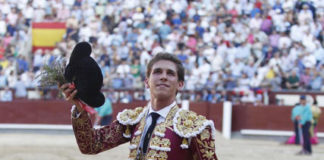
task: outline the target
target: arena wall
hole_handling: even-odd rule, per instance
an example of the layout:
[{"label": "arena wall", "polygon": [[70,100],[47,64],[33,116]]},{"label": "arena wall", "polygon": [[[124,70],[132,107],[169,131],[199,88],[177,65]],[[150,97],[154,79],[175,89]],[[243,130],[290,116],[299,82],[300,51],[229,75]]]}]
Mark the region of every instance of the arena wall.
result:
[{"label": "arena wall", "polygon": [[[61,100],[16,100],[12,102],[0,102],[0,123],[33,124],[71,124],[70,111],[71,105],[65,101]],[[293,130],[293,125],[290,119],[290,117],[292,106],[278,106],[274,105],[266,106],[254,106],[251,104],[233,105],[232,120],[232,131],[239,131],[242,129],[251,129],[274,130]],[[223,110],[222,103],[214,104],[203,102],[197,102],[193,103],[190,103],[190,109],[214,121],[215,126],[218,130],[222,130],[222,118]],[[114,117],[116,117],[117,113],[126,108],[134,108],[140,106],[144,106],[147,102],[140,101],[127,104],[119,103],[113,104]],[[324,117],[322,113],[319,123],[318,128],[320,132],[324,132],[324,121]],[[324,108],[321,108],[323,113],[324,113]]]}]

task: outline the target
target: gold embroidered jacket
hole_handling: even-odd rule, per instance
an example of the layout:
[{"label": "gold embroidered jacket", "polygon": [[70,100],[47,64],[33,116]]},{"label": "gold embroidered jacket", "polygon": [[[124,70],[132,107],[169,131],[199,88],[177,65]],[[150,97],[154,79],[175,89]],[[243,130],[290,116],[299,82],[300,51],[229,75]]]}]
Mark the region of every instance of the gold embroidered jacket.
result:
[{"label": "gold embroidered jacket", "polygon": [[169,112],[165,121],[159,124],[157,124],[153,132],[146,155],[139,155],[138,152],[140,141],[145,124],[145,119],[148,109],[140,107],[132,110],[126,109],[118,114],[117,119],[110,125],[98,129],[94,129],[90,119],[86,112],[82,112],[78,118],[72,118],[72,124],[75,135],[80,151],[85,154],[95,154],[110,149],[126,142],[130,142],[129,150],[130,149],[129,159],[152,160],[218,160],[215,151],[215,130],[213,122],[208,120],[204,117],[196,114],[194,112],[181,109],[177,106],[174,106]]}]

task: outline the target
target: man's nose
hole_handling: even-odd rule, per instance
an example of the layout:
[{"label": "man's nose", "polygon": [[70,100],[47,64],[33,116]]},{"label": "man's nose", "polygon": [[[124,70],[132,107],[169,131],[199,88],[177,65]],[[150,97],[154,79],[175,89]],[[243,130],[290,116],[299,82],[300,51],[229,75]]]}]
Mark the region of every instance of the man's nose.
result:
[{"label": "man's nose", "polygon": [[167,73],[166,72],[162,72],[161,76],[160,77],[161,80],[166,80],[167,78]]}]

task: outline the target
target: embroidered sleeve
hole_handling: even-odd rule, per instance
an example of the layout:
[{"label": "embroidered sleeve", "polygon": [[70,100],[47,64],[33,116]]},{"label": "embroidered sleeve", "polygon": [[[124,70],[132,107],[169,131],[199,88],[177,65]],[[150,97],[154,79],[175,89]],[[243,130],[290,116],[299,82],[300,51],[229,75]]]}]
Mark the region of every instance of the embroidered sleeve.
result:
[{"label": "embroidered sleeve", "polygon": [[215,140],[213,137],[212,132],[210,127],[208,127],[205,129],[196,137],[192,139],[190,148],[192,149],[193,153],[194,160],[217,160],[217,158],[215,148]]},{"label": "embroidered sleeve", "polygon": [[77,143],[81,152],[85,154],[95,154],[112,148],[129,141],[131,139],[123,137],[122,134],[125,130],[126,128],[127,127],[123,125],[116,121],[112,122],[109,126],[105,126],[101,128],[95,129],[93,127],[90,119],[87,113],[85,112],[81,112],[79,117],[77,118],[72,118],[72,124]]},{"label": "embroidered sleeve", "polygon": [[147,108],[144,109],[143,107],[138,107],[132,110],[128,109],[123,110],[123,111],[118,113],[117,117],[117,121],[127,127],[123,135],[126,138],[130,138],[131,136],[130,127],[139,123],[145,115]]},{"label": "embroidered sleeve", "polygon": [[181,146],[182,149],[186,149],[190,148],[193,152],[194,159],[205,160],[218,160],[215,151],[215,146],[214,142],[215,138],[215,129],[213,121],[207,120],[204,116],[198,115],[194,112],[180,109],[176,114],[173,120],[173,126],[175,131],[179,136],[183,138]]},{"label": "embroidered sleeve", "polygon": [[184,109],[180,109],[176,114],[173,120],[173,124],[175,132],[180,136],[186,138],[190,138],[195,137],[199,134],[208,126],[210,126],[212,129],[212,135],[215,135],[215,129],[213,121],[209,120],[207,120],[204,116],[198,115],[194,112],[185,110]]},{"label": "embroidered sleeve", "polygon": [[140,122],[140,121],[144,116],[147,110],[147,108],[144,109],[143,107],[138,107],[132,110],[130,109],[126,109],[121,112],[118,113],[117,118],[118,122],[124,125],[134,125]]}]

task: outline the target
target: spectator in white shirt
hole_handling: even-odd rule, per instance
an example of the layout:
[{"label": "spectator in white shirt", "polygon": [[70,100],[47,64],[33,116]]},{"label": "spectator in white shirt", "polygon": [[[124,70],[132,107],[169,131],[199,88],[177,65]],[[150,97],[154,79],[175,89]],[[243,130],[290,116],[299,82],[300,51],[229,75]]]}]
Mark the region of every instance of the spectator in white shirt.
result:
[{"label": "spectator in white shirt", "polygon": [[15,26],[17,24],[18,16],[16,8],[11,8],[11,10],[9,14],[7,15],[8,23]]},{"label": "spectator in white shirt", "polygon": [[273,57],[270,59],[269,64],[268,62],[269,67],[272,67],[277,74],[279,71],[278,65],[281,65],[282,61],[281,63],[280,53],[281,54],[280,52],[275,52]]},{"label": "spectator in white shirt", "polygon": [[18,98],[26,98],[27,96],[27,88],[25,84],[21,79],[22,78],[18,77],[17,81],[14,88],[15,88],[15,97]]},{"label": "spectator in white shirt", "polygon": [[298,17],[299,24],[300,22],[301,24],[305,22],[307,19],[312,20],[313,20],[312,13],[308,5],[307,4],[303,4],[302,9],[298,14],[297,18]]},{"label": "spectator in white shirt", "polygon": [[285,51],[283,51],[283,55],[280,57],[280,61],[281,61],[279,65],[279,66],[282,70],[284,72],[289,72],[292,68],[293,70],[294,65],[294,61],[293,60],[289,58],[289,53]]},{"label": "spectator in white shirt", "polygon": [[207,58],[204,57],[204,58],[201,65],[200,64],[198,71],[199,69],[199,74],[201,75],[200,77],[202,78],[203,84],[204,84],[209,76],[211,70],[211,66],[209,60],[208,62]]},{"label": "spectator in white shirt", "polygon": [[80,28],[79,33],[80,41],[89,41],[89,40],[92,35],[91,33],[92,33],[90,28],[85,22]]},{"label": "spectator in white shirt", "polygon": [[233,76],[237,78],[240,77],[241,77],[242,72],[244,68],[244,65],[239,58],[235,58],[234,63],[231,63],[230,70],[231,68],[232,74]]},{"label": "spectator in white shirt", "polygon": [[1,92],[0,97],[0,101],[5,102],[9,102],[13,100],[13,96],[12,92],[9,87],[5,87],[4,90],[1,91],[0,94]]},{"label": "spectator in white shirt", "polygon": [[222,68],[223,62],[224,64],[224,60],[216,51],[215,54],[213,58],[212,57],[211,66],[211,71],[212,71],[216,72],[221,70]]},{"label": "spectator in white shirt", "polygon": [[292,42],[290,38],[289,38],[285,32],[282,32],[281,35],[280,39],[279,37],[279,41],[278,45],[279,49],[286,49],[290,48]]},{"label": "spectator in white shirt", "polygon": [[310,68],[314,68],[316,64],[316,59],[313,53],[312,55],[310,52],[306,51],[304,57],[302,58],[302,62],[305,67]]},{"label": "spectator in white shirt", "polygon": [[43,9],[39,7],[37,7],[34,11],[33,18],[33,22],[42,22],[43,21],[46,14],[44,10],[45,9]]},{"label": "spectator in white shirt", "polygon": [[126,60],[123,60],[120,65],[117,66],[116,73],[118,73],[122,76],[120,77],[126,77],[126,75],[130,73],[130,67]]},{"label": "spectator in white shirt", "polygon": [[42,52],[44,52],[40,49],[38,50],[36,50],[35,54],[34,52],[33,65],[33,70],[36,71],[40,69],[44,64],[44,56]]},{"label": "spectator in white shirt", "polygon": [[303,38],[303,34],[304,34],[301,27],[298,22],[295,24],[293,24],[290,30],[290,37],[293,41],[297,42],[301,42],[302,38]]},{"label": "spectator in white shirt", "polygon": [[233,41],[235,37],[235,33],[233,31],[232,27],[227,27],[225,31],[225,33],[223,33],[223,36],[224,40],[231,41]]},{"label": "spectator in white shirt", "polygon": [[[7,24],[5,20],[5,19],[0,18],[0,36],[4,36],[6,34],[7,30]],[[2,17],[2,13],[0,11],[0,17]]]},{"label": "spectator in white shirt", "polygon": [[321,43],[316,43],[316,48],[314,52],[314,56],[315,56],[317,62],[322,62],[320,61],[324,62],[324,48],[319,44]]},{"label": "spectator in white shirt", "polygon": [[251,18],[249,25],[250,28],[253,29],[260,29],[262,23],[262,19],[260,15],[260,13],[256,13],[255,17]]},{"label": "spectator in white shirt", "polygon": [[310,51],[308,52],[312,52],[314,51],[316,47],[315,43],[316,39],[315,38],[311,33],[309,30],[307,31],[306,31],[304,35],[302,40],[302,44],[305,46],[306,50]]}]

